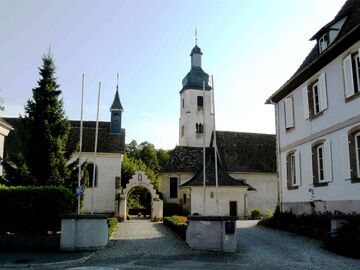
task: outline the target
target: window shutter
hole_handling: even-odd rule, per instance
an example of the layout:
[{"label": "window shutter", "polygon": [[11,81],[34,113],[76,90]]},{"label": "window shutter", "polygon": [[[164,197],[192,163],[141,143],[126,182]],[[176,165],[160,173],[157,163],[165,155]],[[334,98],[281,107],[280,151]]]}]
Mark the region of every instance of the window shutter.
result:
[{"label": "window shutter", "polygon": [[331,146],[331,142],[332,141],[328,140],[324,142],[324,175],[325,181],[332,181],[332,161]]},{"label": "window shutter", "polygon": [[351,179],[351,174],[349,148],[349,139],[347,134],[340,136],[342,147],[342,161],[343,175],[344,179]]},{"label": "window shutter", "polygon": [[348,97],[352,96],[355,92],[354,91],[353,70],[352,69],[352,59],[350,54],[349,56],[344,59],[343,64],[344,77],[345,85],[345,96]]},{"label": "window shutter", "polygon": [[294,126],[293,109],[293,102],[292,98],[286,98],[285,101],[285,114],[286,128],[290,128]]},{"label": "window shutter", "polygon": [[296,186],[299,186],[301,183],[301,175],[300,158],[300,153],[298,149],[295,153],[295,167],[296,173],[295,171],[296,177]]},{"label": "window shutter", "polygon": [[309,103],[308,92],[308,88],[306,85],[303,89],[303,98],[304,114],[304,118],[307,119],[309,118]]},{"label": "window shutter", "polygon": [[326,78],[325,73],[322,73],[319,78],[319,95],[320,107],[320,111],[321,111],[325,110],[328,106],[327,101],[327,95],[326,82]]}]

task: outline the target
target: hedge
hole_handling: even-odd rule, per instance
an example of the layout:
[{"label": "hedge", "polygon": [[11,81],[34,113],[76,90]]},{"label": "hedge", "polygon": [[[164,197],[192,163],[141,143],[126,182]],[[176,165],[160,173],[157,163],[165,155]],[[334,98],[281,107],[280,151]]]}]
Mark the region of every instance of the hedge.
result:
[{"label": "hedge", "polygon": [[44,186],[40,187],[28,186],[8,187],[0,186],[0,234],[8,233],[23,234],[29,234],[38,235],[45,234],[49,231],[60,231],[61,227],[61,215],[74,213],[76,209],[76,203],[77,197],[71,190],[60,186]]},{"label": "hedge", "polygon": [[180,216],[174,216],[176,215],[169,217],[164,217],[163,223],[171,229],[176,233],[184,240],[186,240],[187,219],[186,217]]},{"label": "hedge", "polygon": [[115,217],[111,217],[113,218],[108,218],[107,222],[108,226],[108,236],[110,237],[115,230],[117,226],[118,222],[118,219]]}]

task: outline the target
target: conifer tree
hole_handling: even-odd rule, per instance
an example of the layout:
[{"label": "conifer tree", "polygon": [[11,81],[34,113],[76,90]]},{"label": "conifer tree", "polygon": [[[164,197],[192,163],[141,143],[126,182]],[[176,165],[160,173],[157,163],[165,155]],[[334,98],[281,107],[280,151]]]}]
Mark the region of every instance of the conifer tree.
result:
[{"label": "conifer tree", "polygon": [[75,163],[68,165],[67,164],[73,151],[67,151],[66,147],[70,130],[70,123],[66,118],[60,91],[55,74],[55,65],[50,52],[42,57],[43,64],[39,71],[41,77],[36,88],[33,89],[33,97],[27,103],[25,107],[25,116],[20,118],[16,132],[19,151],[15,157],[11,159],[11,163],[4,162],[4,167],[7,179],[14,184],[47,185],[65,185],[70,187],[74,186],[75,170],[77,166]]}]

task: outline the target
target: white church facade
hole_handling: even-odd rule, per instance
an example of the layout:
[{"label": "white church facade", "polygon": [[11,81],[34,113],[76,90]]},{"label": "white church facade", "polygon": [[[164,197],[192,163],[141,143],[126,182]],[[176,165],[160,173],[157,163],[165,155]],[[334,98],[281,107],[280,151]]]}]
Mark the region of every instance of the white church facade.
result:
[{"label": "white church facade", "polygon": [[[209,75],[202,70],[202,53],[200,48],[196,45],[191,52],[191,70],[184,78],[182,82],[183,87],[180,92],[179,145],[170,151],[170,158],[168,163],[158,175],[159,185],[159,190],[164,196],[165,202],[180,203],[190,214],[236,216],[240,218],[249,217],[252,208],[259,208],[265,215],[267,210],[274,211],[277,201],[277,184],[275,135],[236,132],[218,131],[214,132],[215,118],[212,107],[213,103],[213,94],[211,84],[209,84]],[[203,151],[204,139],[206,148],[206,173],[205,210],[204,207],[203,170]],[[216,189],[215,179],[214,135],[216,135],[219,189]],[[219,202],[218,208],[216,202],[217,197]]]}]

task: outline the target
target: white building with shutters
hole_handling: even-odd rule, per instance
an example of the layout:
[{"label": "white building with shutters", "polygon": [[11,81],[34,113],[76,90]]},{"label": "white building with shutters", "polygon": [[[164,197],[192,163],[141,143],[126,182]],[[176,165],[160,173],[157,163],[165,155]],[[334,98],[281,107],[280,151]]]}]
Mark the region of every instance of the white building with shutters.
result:
[{"label": "white building with shutters", "polygon": [[282,211],[291,211],[296,214],[300,214],[312,211],[339,211],[347,213],[356,212],[360,213],[360,59],[360,1],[348,0],[333,20],[318,31],[310,40],[316,40],[316,44],[295,74],[277,91],[265,103],[275,105],[277,133],[278,168],[280,183],[280,194]]}]

